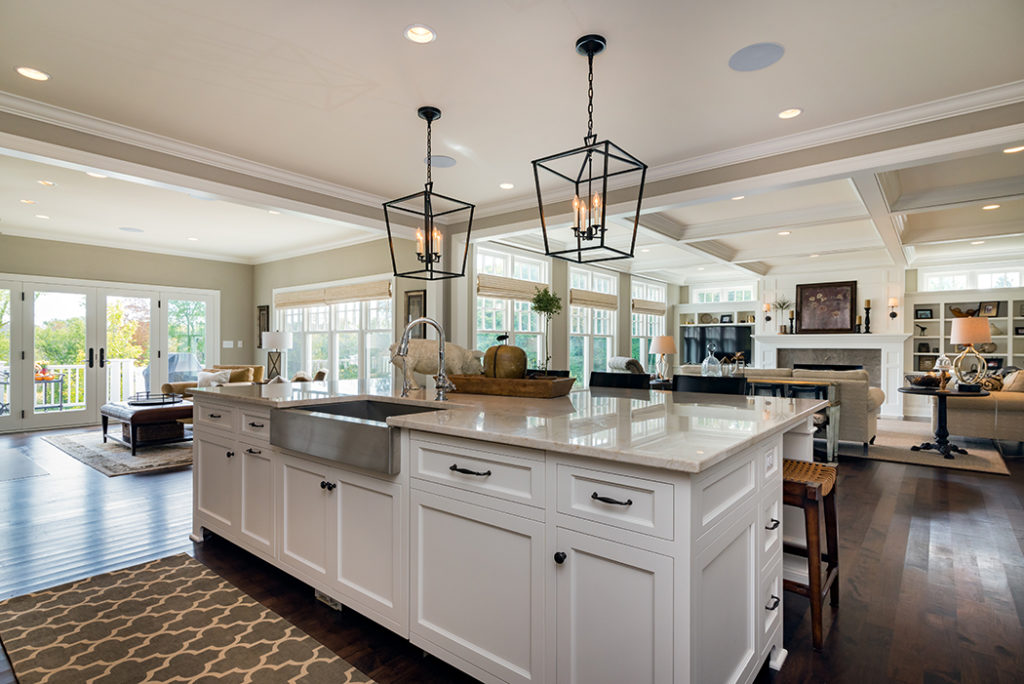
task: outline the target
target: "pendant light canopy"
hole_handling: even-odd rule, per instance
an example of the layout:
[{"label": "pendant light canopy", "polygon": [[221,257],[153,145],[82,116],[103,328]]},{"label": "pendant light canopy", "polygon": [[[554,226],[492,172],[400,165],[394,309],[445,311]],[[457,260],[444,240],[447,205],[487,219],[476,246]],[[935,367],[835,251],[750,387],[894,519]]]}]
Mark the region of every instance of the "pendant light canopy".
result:
[{"label": "pendant light canopy", "polygon": [[[425,280],[439,280],[464,276],[468,256],[469,240],[475,205],[433,192],[431,144],[431,123],[441,117],[441,111],[437,107],[423,106],[418,109],[418,116],[427,121],[427,176],[423,191],[387,202],[383,204],[394,276]],[[391,220],[398,214],[408,214],[417,217],[415,256],[421,267],[413,270],[400,271],[396,257]],[[443,236],[434,221],[441,217],[446,217],[445,222],[467,220],[466,241],[460,271],[446,271],[441,268]]]},{"label": "pendant light canopy", "polygon": [[[588,263],[633,257],[647,166],[608,139],[598,142],[593,130],[593,57],[606,47],[605,37],[598,35],[586,35],[576,40],[576,51],[588,58],[588,129],[583,146],[535,160],[533,166],[546,255],[578,263]],[[550,180],[549,173],[560,182],[547,190],[555,202],[566,201],[571,213],[571,233],[567,248],[549,239],[551,229],[545,216],[545,202],[541,179]],[[623,227],[621,236],[608,233],[617,229],[607,223],[606,211],[608,201],[609,181],[615,177],[615,202],[630,206],[622,222],[632,221],[632,235]]]}]

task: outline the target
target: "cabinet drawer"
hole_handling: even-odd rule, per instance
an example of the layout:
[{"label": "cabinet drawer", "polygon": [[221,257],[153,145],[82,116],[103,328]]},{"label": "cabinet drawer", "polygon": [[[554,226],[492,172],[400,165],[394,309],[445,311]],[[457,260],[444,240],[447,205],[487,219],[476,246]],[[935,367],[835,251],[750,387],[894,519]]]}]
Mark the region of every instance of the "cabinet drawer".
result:
[{"label": "cabinet drawer", "polygon": [[240,415],[241,423],[240,430],[243,435],[250,439],[255,438],[268,443],[270,431],[270,421],[268,413],[257,411],[242,410]]},{"label": "cabinet drawer", "polygon": [[761,546],[759,550],[761,557],[761,567],[764,568],[781,556],[782,540],[782,505],[780,493],[768,491],[761,498],[759,506],[759,527],[761,538]]},{"label": "cabinet drawer", "polygon": [[755,495],[758,483],[757,462],[755,449],[750,449],[720,463],[694,478],[692,490],[692,511],[693,538],[698,539],[734,510],[739,503]]},{"label": "cabinet drawer", "polygon": [[774,634],[780,627],[782,622],[783,604],[781,558],[776,558],[774,564],[762,575],[759,594],[760,626],[761,632],[759,636],[762,658],[766,656],[772,647]]},{"label": "cabinet drawer", "polygon": [[224,407],[217,405],[205,404],[194,409],[194,422],[201,426],[216,428],[228,431],[235,431],[235,426],[236,411],[234,408]]},{"label": "cabinet drawer", "polygon": [[557,468],[557,510],[562,513],[670,540],[674,538],[673,520],[674,502],[673,486],[667,483],[569,465],[559,464]]},{"label": "cabinet drawer", "polygon": [[455,444],[413,439],[411,443],[412,477],[430,481],[538,507],[544,507],[544,463],[540,460],[531,460],[489,451],[468,448]]}]

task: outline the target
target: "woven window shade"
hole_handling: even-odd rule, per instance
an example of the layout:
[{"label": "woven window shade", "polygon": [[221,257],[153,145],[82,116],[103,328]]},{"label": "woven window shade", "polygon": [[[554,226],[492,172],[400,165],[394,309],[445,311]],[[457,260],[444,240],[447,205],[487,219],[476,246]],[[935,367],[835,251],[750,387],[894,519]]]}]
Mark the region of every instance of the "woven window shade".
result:
[{"label": "woven window shade", "polygon": [[477,279],[477,294],[481,296],[530,301],[534,296],[537,290],[547,286],[547,284],[487,274],[478,274]]},{"label": "woven window shade", "polygon": [[324,295],[326,291],[322,288],[308,290],[285,292],[278,293],[274,295],[274,302],[275,308],[281,309],[286,308],[298,308],[308,306],[324,305],[325,301]]},{"label": "woven window shade", "polygon": [[665,315],[667,311],[667,307],[666,303],[649,300],[635,299],[632,299],[632,312],[638,314]]},{"label": "woven window shade", "polygon": [[352,284],[327,288],[324,292],[324,300],[329,304],[344,302],[387,299],[391,297],[391,279]]},{"label": "woven window shade", "polygon": [[572,305],[614,310],[618,308],[618,299],[616,295],[595,292],[587,290],[577,289],[570,289],[570,304]]}]

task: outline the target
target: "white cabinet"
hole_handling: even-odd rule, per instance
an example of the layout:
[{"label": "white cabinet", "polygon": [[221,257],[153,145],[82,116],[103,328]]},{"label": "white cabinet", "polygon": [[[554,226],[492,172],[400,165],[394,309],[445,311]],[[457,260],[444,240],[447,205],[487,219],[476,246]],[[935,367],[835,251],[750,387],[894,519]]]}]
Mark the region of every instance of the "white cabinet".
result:
[{"label": "white cabinet", "polygon": [[545,566],[544,524],[501,510],[478,506],[413,488],[411,492],[411,596],[412,616],[410,630],[412,641],[479,678],[489,681],[522,682],[543,682],[545,650],[544,632]]},{"label": "white cabinet", "polygon": [[673,681],[673,559],[662,555],[558,527],[556,535],[555,575],[556,630],[554,653],[558,683],[609,682],[657,683]]},{"label": "white cabinet", "polygon": [[230,437],[217,435],[197,435],[193,444],[195,463],[195,506],[198,512],[202,514],[211,530],[223,534],[233,530],[237,523],[238,481],[235,453],[235,443]]},{"label": "white cabinet", "polygon": [[275,527],[274,492],[275,477],[273,452],[265,444],[238,442],[235,457],[237,461],[236,466],[241,468],[240,477],[235,478],[241,488],[238,494],[239,502],[238,531],[251,547],[259,549],[269,556],[274,554]]},{"label": "white cabinet", "polygon": [[322,583],[328,579],[329,548],[328,525],[335,492],[335,485],[327,467],[314,461],[283,454],[280,463],[280,544],[277,557],[282,566],[291,570],[300,578]]}]

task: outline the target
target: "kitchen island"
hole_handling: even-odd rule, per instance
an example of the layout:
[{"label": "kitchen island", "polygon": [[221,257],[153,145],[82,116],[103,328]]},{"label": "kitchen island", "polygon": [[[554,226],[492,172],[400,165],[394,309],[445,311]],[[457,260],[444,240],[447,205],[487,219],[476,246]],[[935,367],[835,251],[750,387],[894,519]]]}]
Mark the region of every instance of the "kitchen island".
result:
[{"label": "kitchen island", "polygon": [[[369,400],[435,408],[437,402],[340,393],[330,382],[210,388],[195,393],[194,540],[201,541],[204,529],[220,535],[313,586],[323,594],[379,622],[438,657],[487,682],[750,682],[766,660],[776,669],[782,664],[782,458],[811,459],[812,413],[825,405],[822,401],[594,388],[549,401],[453,393],[443,409],[389,417],[397,456],[390,472],[276,446],[272,420],[283,421],[289,409]],[[360,420],[304,411],[323,420]]]}]

